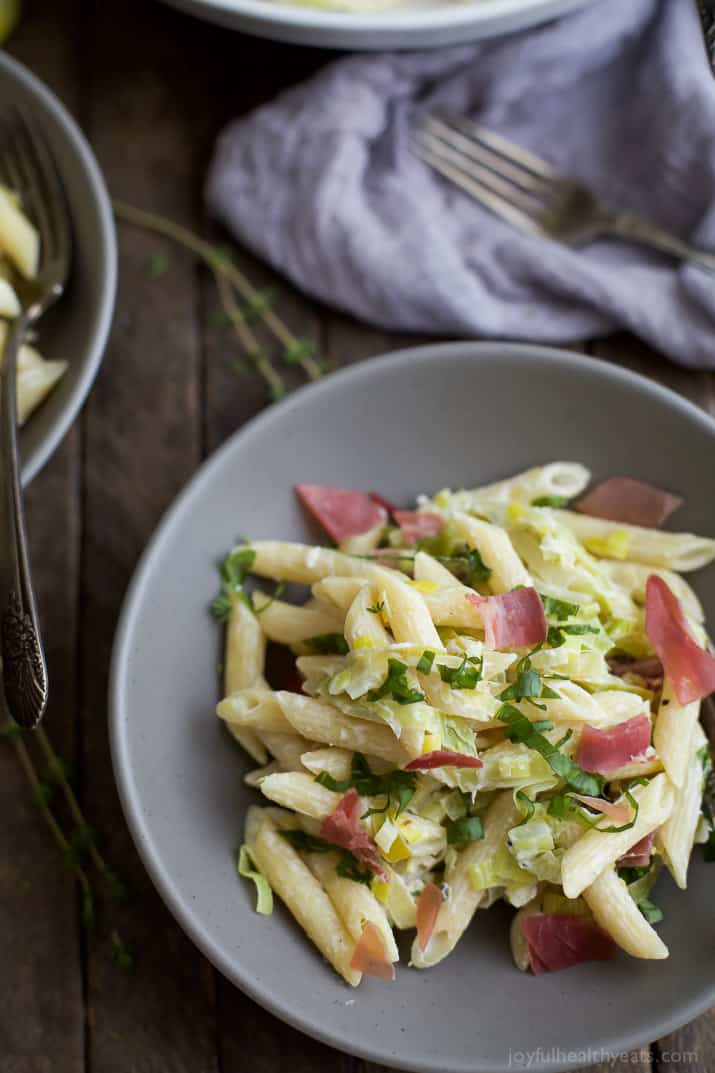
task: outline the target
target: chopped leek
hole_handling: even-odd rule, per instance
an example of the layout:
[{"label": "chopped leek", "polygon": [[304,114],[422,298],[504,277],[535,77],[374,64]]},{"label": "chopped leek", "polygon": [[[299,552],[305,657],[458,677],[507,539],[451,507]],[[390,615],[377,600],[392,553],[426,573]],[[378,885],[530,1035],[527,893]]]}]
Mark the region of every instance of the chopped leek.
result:
[{"label": "chopped leek", "polygon": [[256,911],[263,915],[270,915],[273,910],[273,893],[267,878],[257,869],[247,846],[243,844],[240,848],[237,855],[237,871],[240,876],[252,880],[255,884],[257,896]]}]

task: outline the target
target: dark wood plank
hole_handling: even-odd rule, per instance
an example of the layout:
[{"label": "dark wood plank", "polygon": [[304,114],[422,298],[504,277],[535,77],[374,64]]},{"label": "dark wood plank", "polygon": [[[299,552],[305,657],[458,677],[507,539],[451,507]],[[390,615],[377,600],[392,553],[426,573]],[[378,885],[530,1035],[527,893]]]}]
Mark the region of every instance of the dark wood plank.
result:
[{"label": "dark wood plank", "polygon": [[[14,1073],[80,1073],[84,1068],[84,1020],[79,926],[75,883],[40,816],[11,745],[3,743],[0,753],[0,838],[3,848],[0,866],[0,913],[7,924],[0,932],[3,1006],[0,1018],[0,1066]],[[46,721],[47,732],[70,763],[75,762],[77,715],[76,666],[77,588],[79,549],[79,432],[77,425],[26,494],[26,506],[34,580],[44,634],[52,693]],[[49,0],[34,4],[32,19],[25,19],[10,43],[10,52],[39,73],[73,111],[79,105],[79,68],[77,62],[77,37],[71,15],[80,5],[66,3],[64,14]]]},{"label": "dark wood plank", "polygon": [[[120,915],[121,936],[136,945],[137,972],[127,977],[110,964],[106,942],[90,952],[88,967],[88,1066],[99,1073],[125,1073],[129,1070],[208,1073],[216,1068],[213,972],[173,920],[155,892],[135,852],[121,814],[111,773],[105,718],[108,662],[119,607],[136,560],[165,508],[192,473],[200,458],[198,286],[193,260],[153,236],[121,226],[120,289],[113,336],[85,417],[84,521],[83,536],[81,666],[85,747],[85,787],[92,817],[109,837],[108,854],[134,891],[133,903]],[[197,222],[195,139],[201,135],[199,77],[191,75],[192,25],[161,5],[116,2],[91,5],[91,19],[84,27],[89,63],[87,110],[90,132],[112,193],[130,202],[164,212],[192,226]],[[170,269],[159,279],[149,279],[146,260],[159,252],[170,257]],[[183,36],[172,31],[181,22]]]},{"label": "dark wood plank", "polygon": [[661,1039],[654,1046],[655,1068],[658,1073],[708,1073],[712,1070],[715,1053],[715,1007],[706,1014],[680,1029]]}]

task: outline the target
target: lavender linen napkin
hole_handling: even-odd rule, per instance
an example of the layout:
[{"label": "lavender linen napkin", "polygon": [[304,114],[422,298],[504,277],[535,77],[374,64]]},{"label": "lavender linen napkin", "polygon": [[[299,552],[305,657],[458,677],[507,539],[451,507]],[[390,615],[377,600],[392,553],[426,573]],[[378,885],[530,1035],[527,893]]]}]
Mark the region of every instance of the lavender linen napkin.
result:
[{"label": "lavender linen napkin", "polygon": [[442,109],[467,114],[549,159],[564,172],[587,182],[609,206],[637,213],[706,248],[715,249],[715,82],[707,64],[695,3],[690,0],[598,0],[579,13],[536,30],[478,44],[428,52],[358,55],[339,60],[246,118],[231,123],[219,138],[207,183],[208,208],[240,240],[313,297],[387,329],[567,342],[627,328],[685,366],[715,368],[715,276],[635,245],[602,239],[578,250],[518,233],[438,176],[410,152],[410,131],[419,112]]}]

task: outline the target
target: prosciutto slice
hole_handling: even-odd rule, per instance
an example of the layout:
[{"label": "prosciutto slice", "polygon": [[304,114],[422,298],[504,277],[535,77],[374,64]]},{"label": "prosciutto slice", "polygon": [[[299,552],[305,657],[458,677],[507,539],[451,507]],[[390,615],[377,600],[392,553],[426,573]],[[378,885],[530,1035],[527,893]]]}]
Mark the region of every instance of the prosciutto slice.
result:
[{"label": "prosciutto slice", "polygon": [[651,721],[645,713],[634,718],[604,729],[599,729],[586,724],[581,733],[576,753],[576,763],[587,771],[607,775],[644,754],[650,745],[651,729]]},{"label": "prosciutto slice", "polygon": [[520,917],[519,924],[527,942],[532,971],[537,974],[567,968],[582,962],[614,959],[616,952],[616,945],[613,939],[590,918],[571,915],[532,915]]},{"label": "prosciutto slice", "polygon": [[467,593],[466,597],[479,611],[484,625],[486,645],[493,649],[505,648],[509,649],[539,644],[546,640],[548,629],[542,601],[535,588],[520,588],[499,595],[483,596],[476,593]]},{"label": "prosciutto slice", "polygon": [[394,966],[389,959],[381,933],[373,922],[367,922],[364,926],[362,933],[356,944],[350,964],[350,968],[359,972],[386,980],[393,981],[396,975]]},{"label": "prosciutto slice", "polygon": [[393,515],[395,520],[400,527],[404,539],[407,544],[414,544],[424,538],[438,534],[444,528],[444,520],[440,515],[426,512],[422,513],[410,511],[394,510]]},{"label": "prosciutto slice", "polygon": [[414,759],[405,766],[405,771],[424,771],[449,766],[460,768],[479,768],[483,766],[482,762],[479,758],[448,750],[435,750]]},{"label": "prosciutto slice", "polygon": [[683,502],[681,498],[649,484],[627,477],[612,477],[598,485],[575,505],[578,511],[593,516],[617,522],[651,528],[661,525]]},{"label": "prosciutto slice", "polygon": [[435,883],[427,883],[418,897],[416,908],[416,921],[418,942],[421,950],[425,950],[431,937],[443,898],[440,888]]},{"label": "prosciutto slice", "polygon": [[646,632],[649,640],[663,664],[665,676],[671,684],[678,702],[682,705],[704,698],[715,690],[715,657],[696,643],[689,630],[687,622],[679,602],[665,581],[657,575],[650,575],[646,587]]},{"label": "prosciutto slice", "polygon": [[322,822],[318,837],[352,853],[359,862],[385,882],[389,880],[389,875],[381,862],[378,847],[360,822],[361,806],[360,796],[355,788],[351,788],[344,795],[331,815]]},{"label": "prosciutto slice", "polygon": [[385,508],[389,515],[395,515],[397,508],[391,501],[384,497],[379,493],[373,491],[369,493],[371,499],[377,504]]},{"label": "prosciutto slice", "polygon": [[631,847],[627,854],[626,854],[617,861],[617,867],[647,867],[650,863],[651,856],[655,838],[655,832],[651,832]]},{"label": "prosciutto slice", "polygon": [[379,503],[367,492],[328,487],[312,484],[300,484],[295,486],[295,490],[301,500],[313,516],[335,542],[339,543],[351,537],[359,535],[387,522],[388,513],[385,507]]},{"label": "prosciutto slice", "polygon": [[578,794],[570,794],[571,798],[595,811],[597,811],[613,820],[615,824],[627,824],[633,817],[633,809],[627,801],[611,802],[601,798]]}]

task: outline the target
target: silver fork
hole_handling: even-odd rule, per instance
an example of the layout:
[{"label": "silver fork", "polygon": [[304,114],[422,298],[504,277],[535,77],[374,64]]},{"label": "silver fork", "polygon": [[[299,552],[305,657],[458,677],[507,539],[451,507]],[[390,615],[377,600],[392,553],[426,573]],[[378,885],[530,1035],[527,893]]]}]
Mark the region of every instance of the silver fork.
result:
[{"label": "silver fork", "polygon": [[23,505],[17,435],[16,384],[18,350],[29,330],[63,293],[70,270],[72,251],[72,235],[66,199],[51,151],[45,139],[29,115],[16,108],[0,121],[0,180],[18,194],[30,219],[34,222],[40,234],[40,262],[37,277],[21,287],[22,312],[8,327],[0,375],[0,590],[0,648],[2,652],[4,693],[7,710],[14,720],[24,728],[36,727],[45,712],[48,696],[47,671],[31,579]]},{"label": "silver fork", "polygon": [[585,244],[600,235],[613,236],[646,245],[715,272],[715,253],[697,248],[649,222],[630,214],[614,213],[605,207],[587,187],[562,175],[544,160],[500,135],[462,116],[448,115],[428,115],[414,132],[414,151],[426,162],[493,212],[520,230],[571,245]]}]

